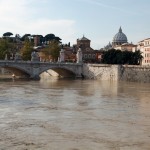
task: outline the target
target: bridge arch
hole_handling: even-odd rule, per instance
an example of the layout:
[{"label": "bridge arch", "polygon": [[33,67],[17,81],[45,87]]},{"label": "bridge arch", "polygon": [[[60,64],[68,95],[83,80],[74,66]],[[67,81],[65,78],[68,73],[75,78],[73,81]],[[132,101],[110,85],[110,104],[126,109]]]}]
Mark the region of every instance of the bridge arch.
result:
[{"label": "bridge arch", "polygon": [[47,67],[42,69],[39,73],[39,75],[40,75],[45,72],[49,73],[48,72],[49,70],[53,70],[55,72],[60,76],[58,77],[75,77],[76,76],[76,72],[73,70],[69,68],[60,66],[59,67],[57,66],[50,66],[52,67]]},{"label": "bridge arch", "polygon": [[22,77],[20,76],[24,77],[22,76],[29,77],[30,77],[31,73],[30,75],[30,72],[23,68],[19,66],[9,65],[11,64],[7,65],[1,65],[0,67],[5,69],[11,72],[13,72],[11,73],[16,75],[14,76],[19,76]]}]

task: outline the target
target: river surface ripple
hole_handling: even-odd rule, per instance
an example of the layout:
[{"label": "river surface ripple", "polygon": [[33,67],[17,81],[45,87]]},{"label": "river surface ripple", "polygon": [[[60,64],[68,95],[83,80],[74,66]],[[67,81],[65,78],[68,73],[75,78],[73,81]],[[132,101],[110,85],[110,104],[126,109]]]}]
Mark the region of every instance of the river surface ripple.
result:
[{"label": "river surface ripple", "polygon": [[0,82],[0,150],[79,150],[150,150],[150,84],[117,82],[86,80],[61,80],[51,79],[53,80],[29,81],[18,81]]}]

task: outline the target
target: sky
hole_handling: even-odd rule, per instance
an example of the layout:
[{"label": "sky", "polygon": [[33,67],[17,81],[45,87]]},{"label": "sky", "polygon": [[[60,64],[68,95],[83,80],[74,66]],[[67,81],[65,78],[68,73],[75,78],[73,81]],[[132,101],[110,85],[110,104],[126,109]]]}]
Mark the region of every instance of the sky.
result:
[{"label": "sky", "polygon": [[128,39],[128,42],[136,43],[146,38],[150,38],[150,20],[149,18],[150,14],[150,10],[149,8],[150,4],[150,0],[0,0],[0,37],[6,32],[12,32],[14,35],[18,33],[21,37],[25,34],[39,34],[44,36],[47,34],[52,33],[61,38],[63,44],[71,43],[71,45],[76,44],[76,40],[83,37],[83,34],[87,38],[91,40],[91,47],[94,49],[99,49],[111,42],[114,36],[118,31],[121,25],[123,31],[126,35]]}]

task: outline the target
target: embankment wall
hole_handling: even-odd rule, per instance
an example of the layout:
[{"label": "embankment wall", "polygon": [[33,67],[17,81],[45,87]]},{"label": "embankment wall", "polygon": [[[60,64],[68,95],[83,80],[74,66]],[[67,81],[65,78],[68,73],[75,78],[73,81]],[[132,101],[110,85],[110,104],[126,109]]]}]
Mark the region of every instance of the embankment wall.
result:
[{"label": "embankment wall", "polygon": [[150,83],[150,66],[142,66],[120,65],[116,65],[98,64],[84,64],[83,67],[83,73],[85,77],[86,78],[90,79],[107,80],[120,81],[118,80],[124,81],[137,82],[141,82]]},{"label": "embankment wall", "polygon": [[119,66],[118,72],[119,76],[119,80],[134,82],[141,82],[150,83],[150,66],[137,66],[123,65],[124,66]]},{"label": "embankment wall", "polygon": [[86,78],[91,79],[106,80],[116,80],[117,82],[118,78],[118,67],[120,66],[115,65],[99,64],[84,64],[83,67],[83,73],[85,77]]}]

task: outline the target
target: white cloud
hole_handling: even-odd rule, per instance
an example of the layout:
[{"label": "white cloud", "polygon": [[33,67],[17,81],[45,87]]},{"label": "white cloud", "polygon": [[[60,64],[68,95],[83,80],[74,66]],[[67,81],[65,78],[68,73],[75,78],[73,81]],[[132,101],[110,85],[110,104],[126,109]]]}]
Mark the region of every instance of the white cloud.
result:
[{"label": "white cloud", "polygon": [[[63,42],[73,42],[74,40],[74,36],[76,31],[75,28],[75,23],[77,23],[73,20],[69,20],[65,19],[54,20],[47,18],[38,18],[38,16],[34,15],[37,13],[36,12],[40,11],[39,8],[35,7],[34,8],[34,9],[30,7],[34,2],[38,2],[38,0],[0,0],[0,25],[1,23],[0,31],[0,35],[1,37],[3,33],[8,32],[8,31],[13,33],[14,34],[19,33],[17,34],[23,35],[27,33],[34,34],[40,34],[45,35],[49,33],[52,33],[61,38]],[[45,0],[43,3],[44,3],[47,1]]]}]

